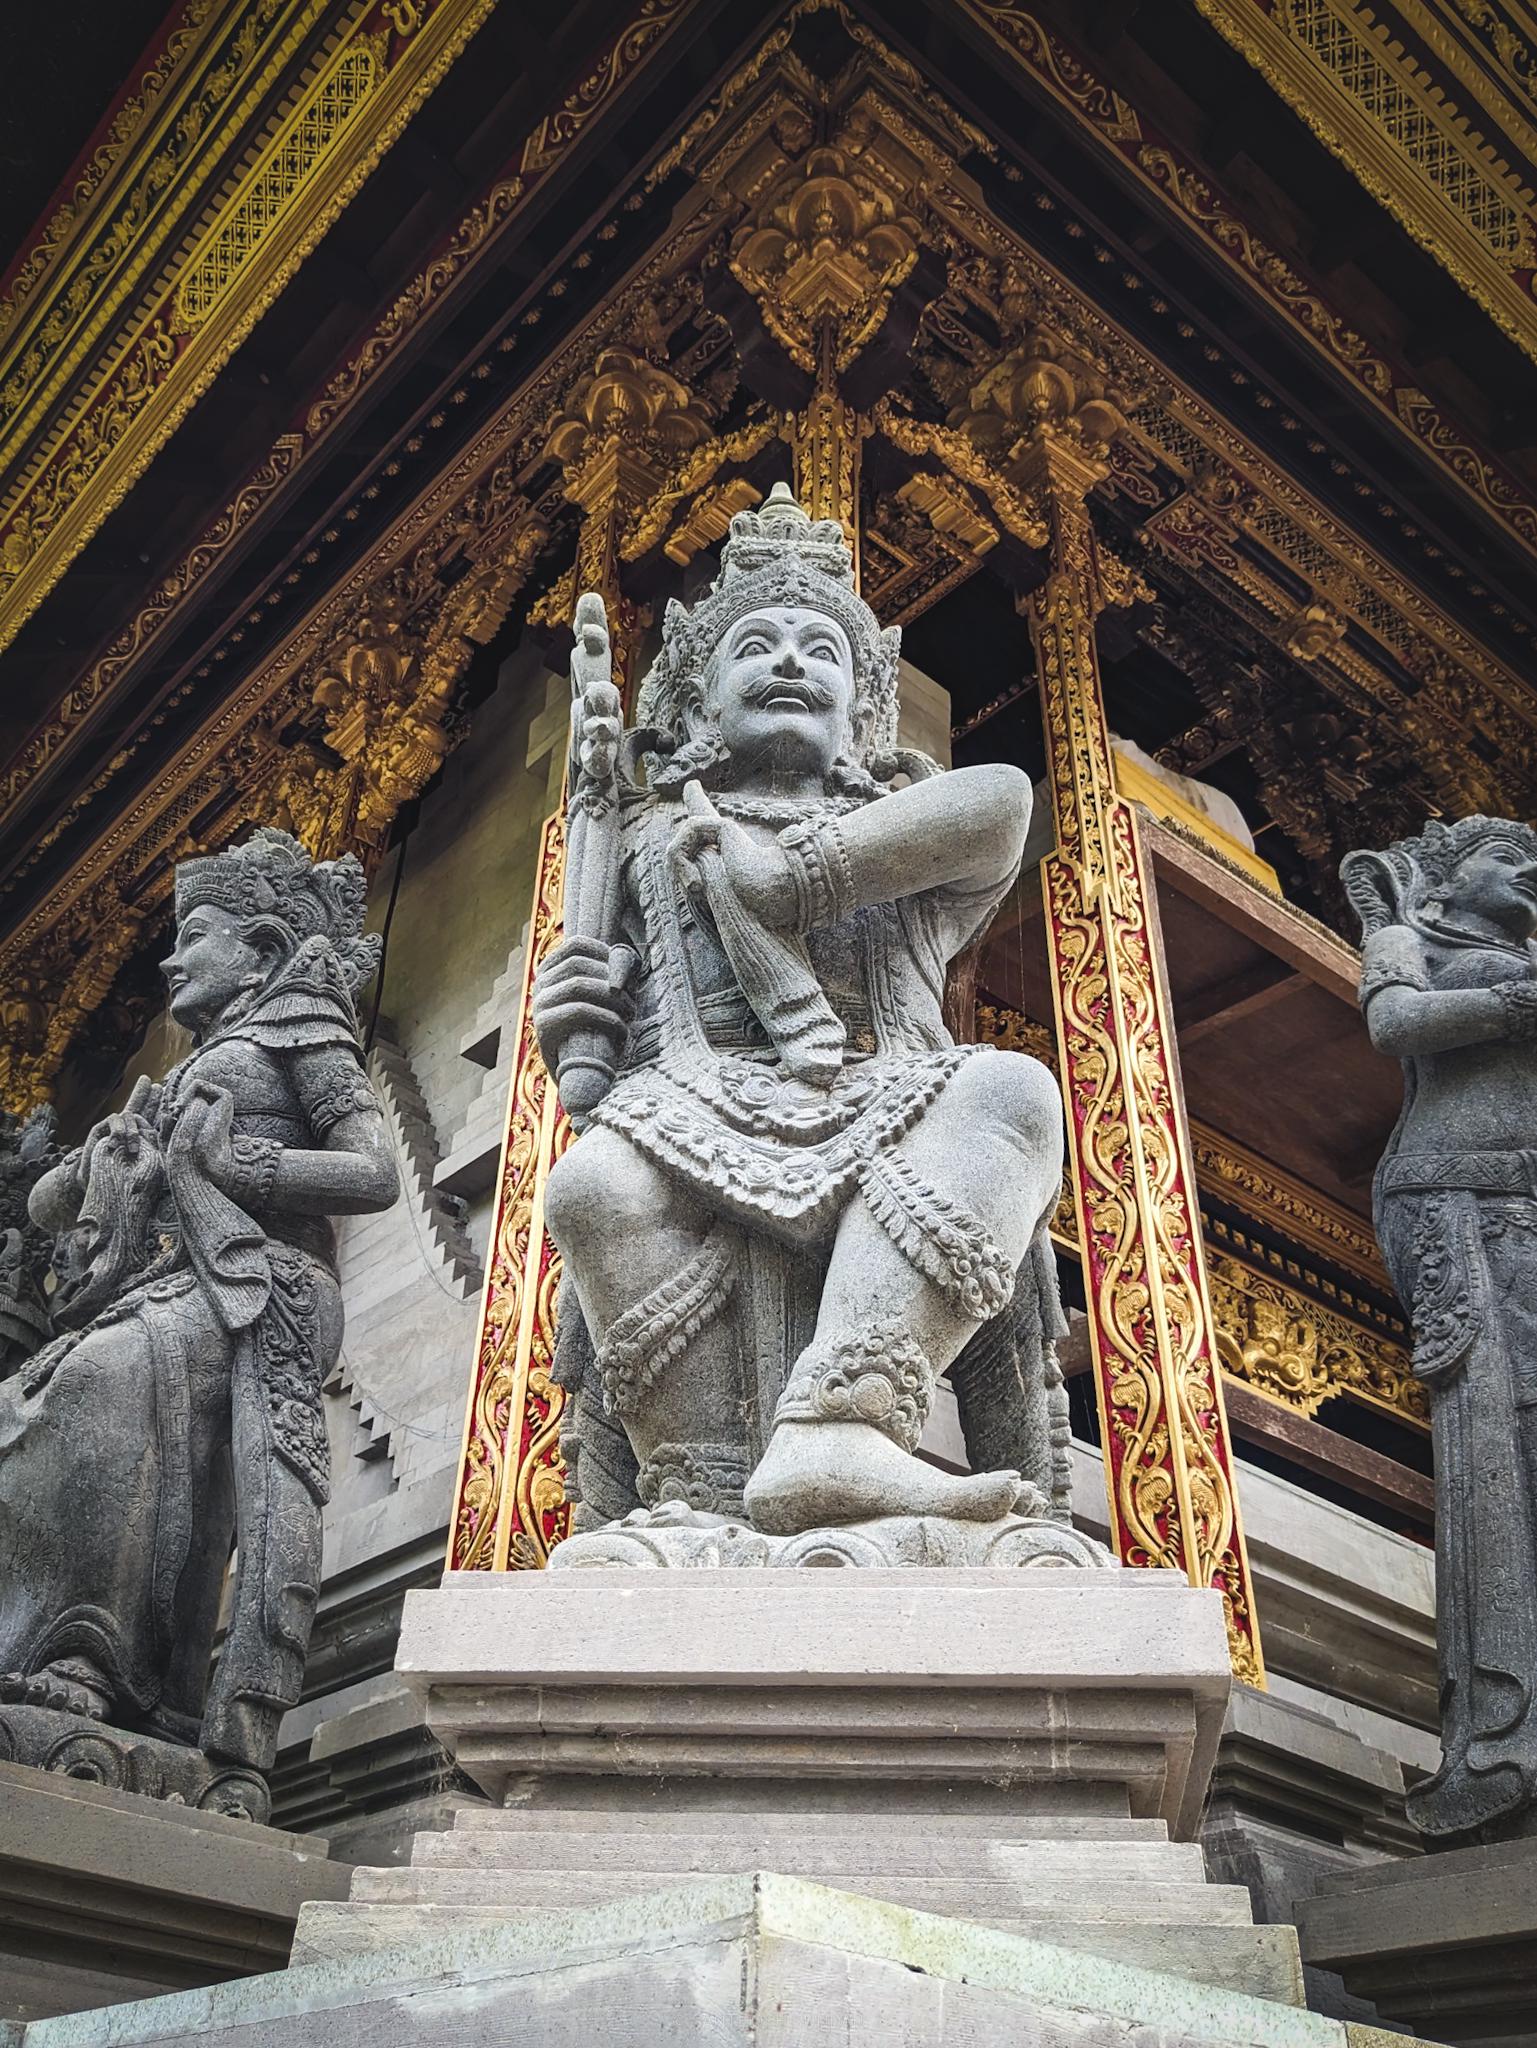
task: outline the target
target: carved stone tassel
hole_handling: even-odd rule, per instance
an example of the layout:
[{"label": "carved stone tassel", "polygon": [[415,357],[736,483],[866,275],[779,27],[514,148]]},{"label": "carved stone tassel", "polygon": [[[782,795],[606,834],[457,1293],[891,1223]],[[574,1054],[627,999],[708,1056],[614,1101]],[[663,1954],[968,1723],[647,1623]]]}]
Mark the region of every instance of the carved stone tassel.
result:
[{"label": "carved stone tassel", "polygon": [[696,856],[712,921],[745,998],[773,1040],[789,1076],[814,1086],[829,1087],[842,1069],[846,1030],[824,997],[802,940],[795,935],[772,933],[746,912],[732,887],[719,852],[705,848]]}]

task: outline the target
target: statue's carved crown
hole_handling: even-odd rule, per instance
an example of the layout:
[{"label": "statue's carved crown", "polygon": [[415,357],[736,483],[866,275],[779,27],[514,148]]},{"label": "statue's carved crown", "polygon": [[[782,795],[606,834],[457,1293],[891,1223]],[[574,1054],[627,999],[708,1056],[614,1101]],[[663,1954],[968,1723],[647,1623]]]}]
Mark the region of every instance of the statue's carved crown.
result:
[{"label": "statue's carved crown", "polygon": [[1419,835],[1396,842],[1380,852],[1361,850],[1347,854],[1341,863],[1341,877],[1366,935],[1393,923],[1415,923],[1424,904],[1449,885],[1460,862],[1485,843],[1504,841],[1514,845],[1528,859],[1537,859],[1537,830],[1527,823],[1475,814],[1452,823],[1431,819]]},{"label": "statue's carved crown", "polygon": [[842,529],[836,520],[812,520],[780,481],[760,509],[737,513],[722,551],[720,571],[709,591],[691,608],[673,599],[666,608],[661,651],[641,687],[637,711],[640,724],[678,732],[688,700],[700,692],[710,659],[733,624],[752,613],[775,607],[800,607],[828,615],[841,626],[851,645],[856,698],[865,700],[871,715],[871,747],[885,749],[895,743],[897,728],[897,674],[901,629],[882,629],[872,610],[855,591],[852,560]]},{"label": "statue's carved crown", "polygon": [[377,935],[362,936],[366,882],[362,868],[351,853],[333,861],[314,861],[300,841],[279,828],[261,827],[245,842],[218,854],[179,863],[175,879],[175,905],[178,924],[199,904],[221,908],[245,923],[280,927],[296,948],[309,942],[326,942],[334,952],[351,987],[359,987],[374,972],[381,944]]}]

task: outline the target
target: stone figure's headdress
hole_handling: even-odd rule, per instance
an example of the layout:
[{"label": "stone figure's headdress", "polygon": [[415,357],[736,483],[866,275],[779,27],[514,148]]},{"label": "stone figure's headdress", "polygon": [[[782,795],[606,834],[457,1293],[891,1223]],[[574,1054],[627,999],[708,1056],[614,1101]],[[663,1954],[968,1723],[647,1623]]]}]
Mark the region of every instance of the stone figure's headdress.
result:
[{"label": "stone figure's headdress", "polygon": [[1419,836],[1399,841],[1380,851],[1357,850],[1343,857],[1340,870],[1342,880],[1366,936],[1391,924],[1419,925],[1425,912],[1449,885],[1460,862],[1485,843],[1504,841],[1516,847],[1526,858],[1537,859],[1537,830],[1522,822],[1475,815],[1450,824],[1431,819]]},{"label": "stone figure's headdress", "polygon": [[685,706],[702,688],[706,668],[727,632],[739,619],[766,608],[795,606],[823,613],[840,624],[852,648],[855,695],[870,707],[872,752],[896,744],[899,628],[882,629],[871,608],[856,594],[850,552],[837,520],[811,520],[780,481],[761,507],[734,516],[715,583],[691,609],[672,599],[664,616],[662,649],[638,692],[637,721],[681,738]]},{"label": "stone figure's headdress", "polygon": [[260,924],[275,928],[295,950],[309,942],[324,941],[333,952],[350,989],[358,989],[376,970],[381,946],[379,936],[361,934],[366,883],[359,861],[350,854],[333,861],[314,861],[300,841],[281,829],[262,827],[248,841],[215,855],[179,863],[175,878],[175,908],[178,925],[197,904],[224,909],[245,924]]}]

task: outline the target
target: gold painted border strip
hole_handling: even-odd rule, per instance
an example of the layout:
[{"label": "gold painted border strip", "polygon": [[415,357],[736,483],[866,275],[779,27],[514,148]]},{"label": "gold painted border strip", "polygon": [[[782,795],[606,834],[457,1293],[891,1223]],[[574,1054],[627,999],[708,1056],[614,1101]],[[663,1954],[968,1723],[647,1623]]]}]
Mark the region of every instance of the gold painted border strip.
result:
[{"label": "gold painted border strip", "polygon": [[[328,155],[316,177],[314,195],[279,224],[256,259],[244,266],[227,296],[221,316],[201,327],[178,357],[173,374],[147,400],[41,546],[24,564],[0,603],[0,651],[10,643],[77,554],[146,469],[303,260],[347,204],[493,8],[496,0],[444,0],[374,93],[368,139],[341,164]],[[154,345],[153,325],[142,346]]]},{"label": "gold painted border strip", "polygon": [[[1350,95],[1328,67],[1250,0],[1195,0],[1201,12],[1362,184],[1523,351],[1537,360],[1537,312],[1529,286],[1534,244],[1530,194],[1517,184],[1514,191],[1500,189],[1511,173],[1474,148],[1449,109],[1438,109],[1441,130],[1513,212],[1521,239],[1509,259],[1502,261],[1403,146],[1379,127]],[[1398,69],[1352,10],[1334,5],[1336,16],[1348,17],[1359,42],[1395,77]]]},{"label": "gold painted border strip", "polygon": [[1163,142],[1147,139],[1135,111],[1014,0],[953,0],[1011,62],[1037,80],[1089,134],[1112,151],[1191,236],[1237,274],[1296,330],[1334,371],[1371,398],[1413,446],[1481,508],[1537,553],[1537,502],[1493,460],[1473,446],[1430,396],[1405,382],[1290,264],[1287,258],[1255,232],[1187,159]]},{"label": "gold painted border strip", "polygon": [[[191,117],[203,75],[188,78],[145,143],[142,163],[130,164],[129,188],[156,175],[163,163],[172,164],[172,192],[150,233],[138,236],[133,254],[114,276],[108,266],[93,283],[92,250],[82,250],[56,280],[51,294],[28,312],[10,347],[0,354],[0,411],[6,414],[5,434],[0,440],[0,475],[5,475],[26,449],[27,440],[52,403],[61,404],[43,449],[34,451],[28,469],[35,469],[47,446],[57,442],[121,361],[134,331],[125,326],[90,368],[90,375],[70,391],[70,379],[85,366],[90,350],[122,320],[145,277],[173,251],[189,214],[207,203],[209,194],[231,175],[227,157],[229,137],[238,135],[315,26],[314,0],[290,0],[273,15],[259,71],[247,81],[235,106],[205,124],[198,146],[185,162],[155,155],[157,148],[175,149],[177,123]],[[19,392],[33,335],[60,299],[79,287],[82,279],[91,286],[73,327],[64,332]],[[109,239],[121,231],[123,216],[115,199],[101,211],[118,217],[93,227]],[[149,289],[162,295],[169,280],[164,273]],[[24,483],[26,472],[18,471],[7,496]]]}]

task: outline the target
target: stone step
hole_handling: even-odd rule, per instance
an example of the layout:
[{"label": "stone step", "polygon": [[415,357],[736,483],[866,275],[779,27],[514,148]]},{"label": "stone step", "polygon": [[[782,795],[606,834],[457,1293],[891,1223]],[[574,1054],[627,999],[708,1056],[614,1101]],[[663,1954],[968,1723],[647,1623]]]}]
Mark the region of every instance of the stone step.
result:
[{"label": "stone step", "polygon": [[420,1869],[551,1872],[566,1869],[713,1873],[773,1866],[794,1875],[820,1879],[825,1871],[847,1876],[860,1872],[965,1879],[969,1873],[1027,1883],[1203,1883],[1207,1874],[1199,1843],[1085,1843],[987,1839],[915,1829],[900,1837],[828,1830],[814,1821],[797,1834],[748,1826],[688,1834],[672,1830],[618,1832],[602,1826],[553,1838],[547,1833],[504,1830],[417,1835],[410,1864]]},{"label": "stone step", "polygon": [[[1224,1990],[1238,1990],[1291,2007],[1305,2003],[1295,1933],[1289,1926],[1212,1926],[1143,1921],[1089,1923],[1004,1918],[987,1924],[1086,1954],[1140,1966]],[[483,1898],[477,1907],[311,1902],[301,1907],[291,1964],[340,1963],[385,1949],[448,1938],[482,1927],[505,1924],[515,1913],[488,1913]],[[540,1910],[572,1903],[558,1878],[548,1885]]]},{"label": "stone step", "polygon": [[916,1811],[887,1805],[878,1810],[860,1811],[845,1807],[762,1810],[691,1805],[659,1798],[654,1806],[631,1808],[467,1805],[455,1815],[454,1832],[504,1835],[538,1833],[583,1834],[599,1830],[610,1835],[651,1836],[660,1831],[693,1834],[708,1828],[736,1834],[757,1830],[769,1836],[815,1828],[870,1835],[947,1835],[1071,1842],[1167,1843],[1168,1827],[1164,1819],[998,1811]]},{"label": "stone step", "polygon": [[[1089,1873],[1071,1882],[1058,1877],[1044,1897],[1022,1872],[1020,1877],[982,1876],[949,1877],[865,1870],[817,1870],[814,1882],[949,1917],[1000,1923],[1028,1915],[1042,1921],[1154,1920],[1184,1925],[1241,1926],[1251,1923],[1250,1899],[1246,1888],[1195,1882],[1098,1879]],[[430,1904],[472,1906],[494,1896],[508,1914],[543,1909],[556,1894],[564,1905],[595,1904],[702,1879],[735,1874],[724,1869],[574,1869],[564,1865],[552,1870],[487,1869],[359,1868],[349,1896],[354,1903]],[[781,1875],[793,1877],[807,1874],[784,1866],[796,1860],[780,1855]]]}]

